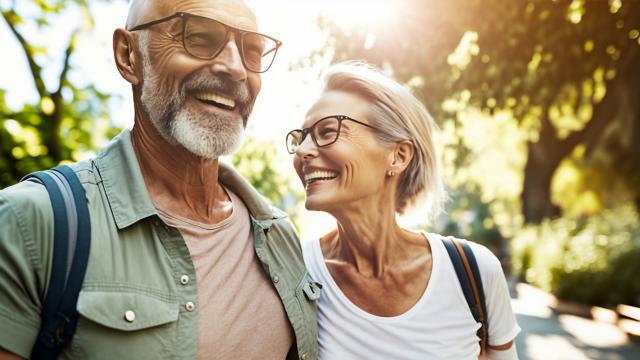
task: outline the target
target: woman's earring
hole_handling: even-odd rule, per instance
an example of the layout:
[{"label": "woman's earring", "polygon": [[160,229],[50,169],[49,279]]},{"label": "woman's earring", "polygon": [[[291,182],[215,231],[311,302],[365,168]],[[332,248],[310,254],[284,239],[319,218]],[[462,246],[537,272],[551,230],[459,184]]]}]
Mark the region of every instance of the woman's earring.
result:
[{"label": "woman's earring", "polygon": [[395,176],[395,172],[393,170],[389,170],[387,173],[387,175],[391,177]]}]

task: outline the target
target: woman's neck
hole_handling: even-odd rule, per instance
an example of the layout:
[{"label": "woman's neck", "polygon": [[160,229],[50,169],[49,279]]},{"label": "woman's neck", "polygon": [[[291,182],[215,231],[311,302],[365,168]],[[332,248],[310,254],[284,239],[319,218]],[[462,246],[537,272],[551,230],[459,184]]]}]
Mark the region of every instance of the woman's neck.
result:
[{"label": "woman's neck", "polygon": [[338,223],[337,230],[325,236],[322,241],[324,258],[349,263],[361,274],[371,277],[382,277],[389,268],[416,255],[409,250],[414,248],[416,241],[425,242],[420,239],[422,235],[403,229],[397,224],[395,209],[392,202],[387,199],[376,204],[356,204],[344,207],[338,212],[332,212]]}]

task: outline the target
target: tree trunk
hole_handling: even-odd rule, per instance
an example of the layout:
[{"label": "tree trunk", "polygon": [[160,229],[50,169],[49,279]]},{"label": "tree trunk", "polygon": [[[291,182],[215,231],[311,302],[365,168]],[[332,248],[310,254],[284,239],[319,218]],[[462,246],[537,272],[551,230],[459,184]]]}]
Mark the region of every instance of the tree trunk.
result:
[{"label": "tree trunk", "polygon": [[[627,53],[618,68],[619,74],[611,82],[607,83],[607,94],[600,103],[594,103],[593,116],[583,129],[572,133],[565,139],[558,139],[554,126],[550,122],[548,116],[549,103],[545,108],[541,120],[541,129],[538,142],[528,142],[528,156],[525,168],[523,190],[521,196],[523,217],[526,223],[538,223],[545,218],[553,218],[560,215],[560,208],[554,205],[551,200],[551,181],[555,171],[560,162],[571,153],[576,146],[582,143],[586,145],[588,152],[598,144],[611,120],[623,113],[627,114],[639,107],[637,100],[620,101],[630,94],[636,94],[637,81],[640,77],[640,73],[635,66],[640,58],[640,51],[634,46]],[[632,154],[630,158],[635,159],[638,154]]]},{"label": "tree trunk", "polygon": [[45,129],[46,138],[44,142],[47,145],[48,153],[56,164],[63,160],[60,143],[60,113],[57,108],[52,115],[48,115],[42,114],[41,115],[45,123]]},{"label": "tree trunk", "polygon": [[522,206],[522,212],[526,223],[539,223],[545,218],[552,218],[560,215],[560,208],[554,205],[551,200],[551,181],[554,173],[560,161],[564,158],[564,154],[555,154],[544,146],[543,142],[528,142],[528,157],[524,172],[524,179],[523,190],[521,194]]}]

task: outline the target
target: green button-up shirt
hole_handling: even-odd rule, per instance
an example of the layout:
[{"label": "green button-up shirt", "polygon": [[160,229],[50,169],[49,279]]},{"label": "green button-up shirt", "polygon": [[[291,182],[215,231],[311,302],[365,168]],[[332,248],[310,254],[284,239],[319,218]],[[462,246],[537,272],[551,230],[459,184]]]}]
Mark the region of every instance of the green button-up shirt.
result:
[{"label": "green button-up shirt", "polygon": [[[77,307],[80,316],[73,342],[60,357],[71,359],[194,359],[197,355],[198,333],[198,316],[196,275],[189,251],[179,231],[163,223],[151,201],[135,156],[129,131],[124,131],[95,159],[72,165],[85,189],[91,218],[92,238],[89,262]],[[53,215],[47,192],[41,184],[25,181],[0,191],[0,347],[25,357],[29,356],[39,330],[41,308],[50,277],[53,235]],[[320,288],[310,278],[304,266],[299,242],[285,214],[269,205],[245,180],[230,167],[220,163],[219,180],[242,199],[250,212],[255,251],[258,259],[281,299],[295,335],[295,343],[288,358],[315,359],[317,353],[315,304]],[[181,280],[185,275],[192,280],[187,282]]]}]

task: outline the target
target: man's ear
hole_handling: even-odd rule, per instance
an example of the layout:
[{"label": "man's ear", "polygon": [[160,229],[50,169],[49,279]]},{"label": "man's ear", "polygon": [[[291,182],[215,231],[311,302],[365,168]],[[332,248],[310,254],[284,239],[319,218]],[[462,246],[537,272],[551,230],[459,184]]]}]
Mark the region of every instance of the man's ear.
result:
[{"label": "man's ear", "polygon": [[140,69],[138,67],[139,58],[133,45],[133,35],[125,29],[119,28],[114,31],[113,38],[113,49],[115,62],[119,72],[123,78],[133,85],[137,85],[141,82]]},{"label": "man's ear", "polygon": [[414,155],[415,149],[414,144],[409,140],[405,140],[396,144],[394,150],[392,154],[393,157],[390,166],[388,170],[395,172],[397,174],[399,174],[407,168],[412,159]]}]

